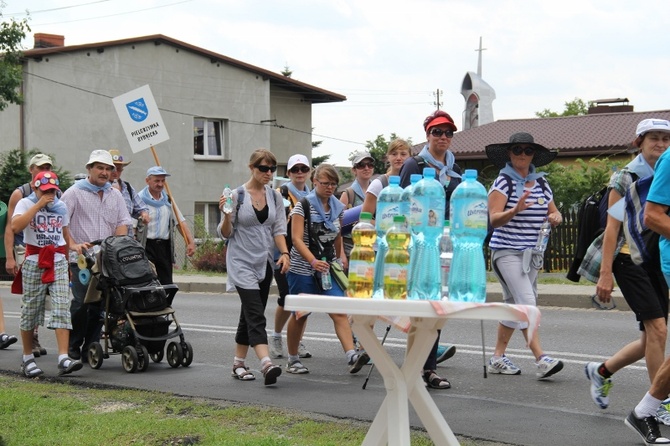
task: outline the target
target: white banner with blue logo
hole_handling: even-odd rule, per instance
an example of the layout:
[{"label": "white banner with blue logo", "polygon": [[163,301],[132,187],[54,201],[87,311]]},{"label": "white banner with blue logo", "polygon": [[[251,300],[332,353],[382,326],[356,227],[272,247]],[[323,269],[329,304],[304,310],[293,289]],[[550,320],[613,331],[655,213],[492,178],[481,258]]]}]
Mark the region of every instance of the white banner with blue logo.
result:
[{"label": "white banner with blue logo", "polygon": [[160,113],[148,84],[132,91],[113,98],[114,106],[118,115],[132,151],[136,153],[156,145],[159,143],[169,140],[169,136],[161,117]]}]

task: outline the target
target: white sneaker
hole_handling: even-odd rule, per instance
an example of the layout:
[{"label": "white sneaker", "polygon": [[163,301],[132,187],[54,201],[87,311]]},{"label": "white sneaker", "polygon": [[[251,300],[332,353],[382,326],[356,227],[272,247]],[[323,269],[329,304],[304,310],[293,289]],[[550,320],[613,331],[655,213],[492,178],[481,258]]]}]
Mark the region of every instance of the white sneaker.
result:
[{"label": "white sneaker", "polygon": [[536,377],[539,379],[544,379],[549,377],[562,370],[563,364],[560,360],[554,359],[548,356],[543,356],[540,361],[536,363],[537,367]]},{"label": "white sneaker", "polygon": [[521,374],[521,370],[516,366],[504,355],[496,359],[494,357],[490,358],[487,369],[489,373],[511,375],[517,375]]},{"label": "white sneaker", "polygon": [[281,337],[277,338],[278,337],[271,336],[269,342],[269,350],[271,358],[281,358],[283,355],[283,350],[282,339]]},{"label": "white sneaker", "polygon": [[[609,404],[609,399],[608,394],[613,384],[611,378],[605,378],[598,373],[598,369],[601,363],[593,362],[586,363],[585,370],[584,368],[587,377],[591,383],[590,390],[592,399],[596,405],[597,405],[602,409],[606,409]],[[668,415],[668,421],[670,424],[670,412]]]},{"label": "white sneaker", "polygon": [[306,349],[305,345],[301,341],[299,345],[298,356],[301,358],[311,358],[312,356],[312,354]]}]

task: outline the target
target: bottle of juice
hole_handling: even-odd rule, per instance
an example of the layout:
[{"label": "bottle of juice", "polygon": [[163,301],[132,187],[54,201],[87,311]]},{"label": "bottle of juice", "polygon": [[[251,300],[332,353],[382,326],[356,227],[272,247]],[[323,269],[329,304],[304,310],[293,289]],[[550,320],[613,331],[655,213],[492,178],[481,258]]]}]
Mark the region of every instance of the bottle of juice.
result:
[{"label": "bottle of juice", "polygon": [[388,246],[388,251],[385,257],[384,266],[384,299],[407,299],[407,283],[410,257],[408,249],[411,236],[407,227],[406,220],[404,215],[399,215],[394,217],[394,224],[386,234],[386,238]]},{"label": "bottle of juice", "polygon": [[375,227],[371,222],[373,216],[368,212],[361,212],[358,223],[352,228],[352,237],[354,245],[350,255],[349,268],[349,285],[346,293],[349,297],[372,298],[373,288],[375,253],[373,247],[377,234]]}]

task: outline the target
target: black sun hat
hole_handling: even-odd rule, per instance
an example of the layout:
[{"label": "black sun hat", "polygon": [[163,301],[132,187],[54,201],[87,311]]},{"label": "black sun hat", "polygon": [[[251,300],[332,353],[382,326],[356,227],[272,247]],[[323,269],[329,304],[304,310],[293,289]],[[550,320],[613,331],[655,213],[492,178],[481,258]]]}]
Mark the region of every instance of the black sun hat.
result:
[{"label": "black sun hat", "polygon": [[486,146],[486,154],[489,160],[498,168],[502,168],[510,161],[509,150],[513,146],[521,144],[529,145],[535,149],[535,152],[532,163],[536,168],[548,164],[556,158],[558,152],[554,150],[550,150],[543,146],[534,142],[533,136],[528,133],[520,132],[510,136],[508,143],[491,144]]}]

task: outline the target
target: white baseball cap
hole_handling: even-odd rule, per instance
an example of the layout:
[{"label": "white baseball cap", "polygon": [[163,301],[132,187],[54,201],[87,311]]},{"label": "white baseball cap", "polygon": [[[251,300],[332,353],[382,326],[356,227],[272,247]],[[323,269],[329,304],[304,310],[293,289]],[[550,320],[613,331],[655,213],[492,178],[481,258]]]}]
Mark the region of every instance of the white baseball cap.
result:
[{"label": "white baseball cap", "polygon": [[659,131],[667,133],[670,133],[670,121],[662,119],[655,118],[651,118],[642,120],[638,125],[636,131],[636,136],[641,136],[646,133],[652,131]]},{"label": "white baseball cap", "polygon": [[32,157],[29,163],[29,166],[41,166],[45,164],[53,165],[51,158],[48,155],[39,153]]},{"label": "white baseball cap", "polygon": [[302,164],[308,167],[310,167],[309,161],[307,157],[305,155],[299,154],[295,154],[290,157],[288,161],[287,168],[289,170],[297,164]]}]

